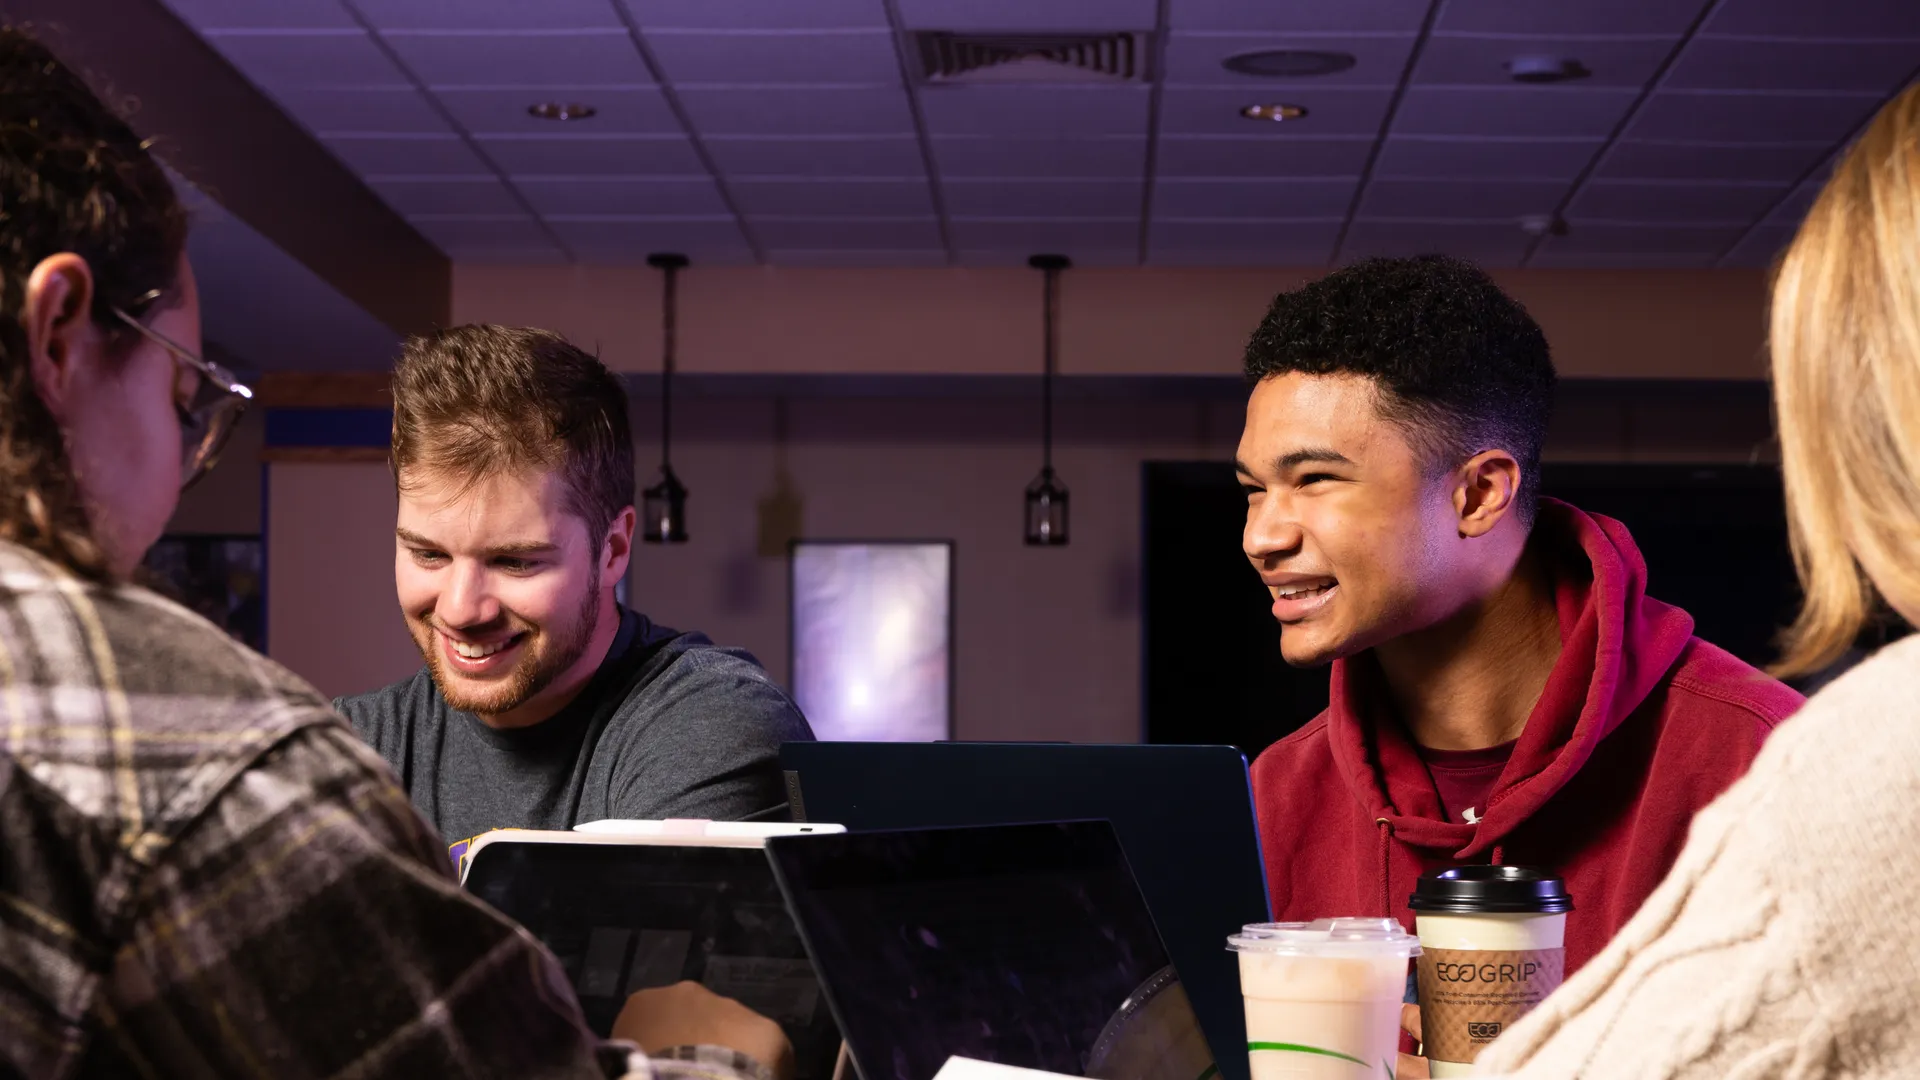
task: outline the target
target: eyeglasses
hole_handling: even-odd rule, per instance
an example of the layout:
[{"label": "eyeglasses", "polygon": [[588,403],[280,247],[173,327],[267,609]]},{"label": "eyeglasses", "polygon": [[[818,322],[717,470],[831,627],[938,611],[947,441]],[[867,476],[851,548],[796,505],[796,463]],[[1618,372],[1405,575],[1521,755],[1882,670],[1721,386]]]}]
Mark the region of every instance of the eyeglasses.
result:
[{"label": "eyeglasses", "polygon": [[[195,371],[200,377],[190,402],[175,401],[182,437],[182,490],[189,488],[212,468],[238,420],[252,398],[253,392],[225,368],[188,350],[116,307],[111,309],[114,316],[150,341],[166,350],[176,361]],[[157,290],[140,298],[140,303],[149,303],[159,297]]]}]

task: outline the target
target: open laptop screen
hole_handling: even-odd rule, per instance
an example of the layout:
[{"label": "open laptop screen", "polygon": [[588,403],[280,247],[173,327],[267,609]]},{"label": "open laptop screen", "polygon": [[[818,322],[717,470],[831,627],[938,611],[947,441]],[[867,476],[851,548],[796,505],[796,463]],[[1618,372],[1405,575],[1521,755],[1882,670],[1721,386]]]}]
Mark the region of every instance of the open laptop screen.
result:
[{"label": "open laptop screen", "polygon": [[863,1080],[930,1080],[951,1054],[1068,1074],[1128,1080],[1197,1080],[1211,1069],[1211,1056],[1110,825],[1105,821],[836,835],[772,839],[767,847]]}]

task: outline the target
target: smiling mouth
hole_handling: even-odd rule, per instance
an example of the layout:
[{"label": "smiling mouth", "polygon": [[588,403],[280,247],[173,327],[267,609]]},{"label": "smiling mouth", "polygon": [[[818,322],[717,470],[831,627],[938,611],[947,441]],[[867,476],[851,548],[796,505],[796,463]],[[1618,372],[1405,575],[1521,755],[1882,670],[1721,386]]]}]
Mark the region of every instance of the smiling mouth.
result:
[{"label": "smiling mouth", "polygon": [[453,651],[462,658],[472,660],[482,659],[495,654],[515,643],[521,635],[517,634],[494,643],[485,645],[448,639]]},{"label": "smiling mouth", "polygon": [[1306,600],[1325,593],[1337,586],[1337,582],[1329,582],[1321,585],[1300,587],[1292,586],[1277,588],[1274,593],[1276,599],[1287,600]]}]

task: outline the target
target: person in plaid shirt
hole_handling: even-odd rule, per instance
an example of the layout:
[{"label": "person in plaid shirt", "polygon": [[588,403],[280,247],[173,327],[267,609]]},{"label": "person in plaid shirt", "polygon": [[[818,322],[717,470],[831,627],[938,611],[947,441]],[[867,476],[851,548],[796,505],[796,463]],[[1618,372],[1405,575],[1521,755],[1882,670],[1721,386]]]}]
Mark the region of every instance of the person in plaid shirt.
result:
[{"label": "person in plaid shirt", "polygon": [[166,176],[130,130],[32,36],[0,26],[0,504],[0,1076],[608,1077],[768,1080],[791,1071],[791,1049],[776,1024],[690,983],[634,996],[606,1044],[589,1033],[557,963],[527,932],[462,891],[443,848],[380,761],[308,685],[179,606],[126,582],[171,515],[180,489],[210,466],[249,392],[199,354],[198,297],[184,253],[186,219]]}]

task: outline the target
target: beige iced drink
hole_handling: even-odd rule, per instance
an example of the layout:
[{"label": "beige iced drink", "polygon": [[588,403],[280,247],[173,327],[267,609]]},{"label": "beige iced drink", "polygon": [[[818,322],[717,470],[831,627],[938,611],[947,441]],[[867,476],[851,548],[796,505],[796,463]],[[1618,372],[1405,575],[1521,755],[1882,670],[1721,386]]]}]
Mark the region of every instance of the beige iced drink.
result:
[{"label": "beige iced drink", "polygon": [[1521,866],[1466,866],[1423,876],[1410,900],[1422,949],[1418,979],[1426,1052],[1434,1078],[1473,1076],[1473,1062],[1481,1050],[1560,985],[1564,972],[1564,930],[1571,902],[1560,879]]},{"label": "beige iced drink", "polygon": [[1229,948],[1238,953],[1253,1080],[1383,1080],[1390,1074],[1397,1052],[1408,959],[1421,951],[1417,940],[1392,919],[1325,919],[1310,923],[1254,924],[1229,940]]}]

